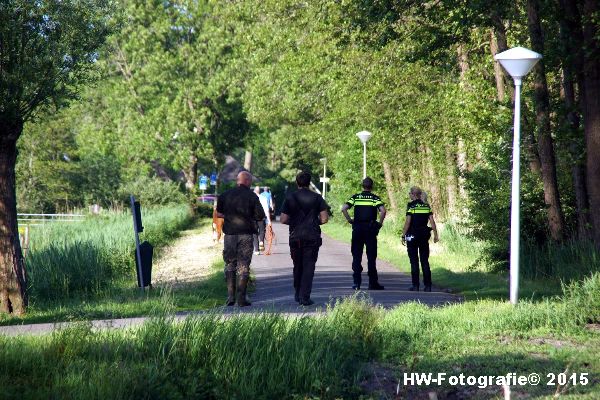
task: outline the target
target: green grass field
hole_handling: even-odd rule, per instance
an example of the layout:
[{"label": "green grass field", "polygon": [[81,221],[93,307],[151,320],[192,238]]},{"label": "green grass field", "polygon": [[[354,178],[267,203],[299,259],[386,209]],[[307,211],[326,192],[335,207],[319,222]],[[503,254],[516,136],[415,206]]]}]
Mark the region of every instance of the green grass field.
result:
[{"label": "green grass field", "polygon": [[[346,299],[322,317],[286,317],[275,313],[227,317],[210,313],[191,317],[183,322],[175,322],[169,317],[175,311],[211,307],[222,302],[225,291],[221,264],[213,265],[214,273],[204,282],[171,290],[156,290],[141,298],[131,281],[132,273],[121,276],[130,283],[123,287],[68,292],[71,297],[47,300],[41,295],[23,322],[66,320],[142,315],[152,316],[143,326],[122,330],[93,331],[89,323],[80,322],[66,329],[42,336],[0,337],[0,398],[15,399],[60,398],[91,399],[387,399],[403,398],[428,399],[432,391],[440,398],[502,399],[501,387],[455,386],[448,384],[425,386],[403,385],[404,373],[445,373],[449,375],[495,376],[540,374],[543,384],[511,387],[513,398],[553,399],[557,393],[564,399],[600,399],[600,287],[600,273],[561,287],[560,281],[524,280],[520,304],[515,307],[506,302],[507,284],[505,276],[471,269],[479,253],[474,249],[457,246],[452,251],[436,246],[432,256],[434,283],[465,295],[467,302],[434,308],[409,302],[386,312],[360,297]],[[380,255],[406,272],[409,264],[404,249],[389,227],[380,237]],[[587,384],[547,385],[550,374],[587,374]],[[350,227],[332,224],[325,226],[325,233],[341,240],[350,240]],[[204,229],[207,221],[199,220],[192,229]],[[188,220],[175,227],[191,229]],[[164,241],[177,237],[175,230]],[[1,323],[17,322],[6,318]]]},{"label": "green grass field", "polygon": [[[508,295],[508,273],[489,273],[475,267],[480,255],[481,244],[471,242],[464,238],[458,238],[462,241],[457,244],[457,238],[452,237],[453,251],[448,250],[448,232],[442,227],[440,234],[440,243],[431,247],[430,263],[432,271],[432,277],[434,285],[450,289],[454,292],[459,293],[467,299],[506,299]],[[381,231],[378,240],[378,256],[394,265],[405,273],[410,273],[410,265],[405,247],[401,245],[400,236],[397,232],[398,227],[389,222]],[[520,298],[535,300],[562,294],[561,280],[556,279],[520,279]],[[351,225],[341,223],[338,219],[322,227],[324,233],[341,241],[350,242],[351,236]]]},{"label": "green grass field", "polygon": [[[18,317],[0,315],[0,325],[28,323],[89,320],[138,316],[151,314],[162,307],[165,296],[173,298],[173,306],[175,310],[209,309],[221,303],[225,287],[222,272],[222,264],[216,263],[213,274],[201,282],[178,285],[176,289],[160,288],[148,290],[142,295],[137,285],[134,258],[134,240],[131,216],[127,214],[111,214],[98,217],[90,217],[80,224],[54,224],[32,230],[31,249],[26,261],[29,280],[30,306],[26,315]],[[146,210],[143,215],[144,231],[141,235],[141,240],[147,240],[155,246],[155,260],[160,256],[161,248],[177,238],[182,229],[210,229],[208,220],[193,218],[186,205]]]},{"label": "green grass field", "polygon": [[[600,336],[573,314],[579,312],[573,299],[567,296],[563,302],[523,302],[517,308],[491,300],[477,301],[433,309],[419,304],[407,304],[386,312],[358,299],[347,299],[323,317],[284,317],[276,313],[226,318],[212,314],[191,317],[179,324],[159,315],[139,328],[95,332],[85,323],[41,337],[0,338],[0,382],[3,398],[154,399],[368,399],[393,398],[404,372],[423,372],[474,375],[538,374],[545,378],[549,373],[573,372],[590,374],[588,385],[559,387],[546,385],[513,387],[514,398],[550,398],[558,390],[564,390],[564,398],[593,399],[600,397]],[[501,388],[455,387],[446,384],[432,387],[399,386],[401,398],[427,398],[428,392],[433,391],[441,398],[501,398]]]}]

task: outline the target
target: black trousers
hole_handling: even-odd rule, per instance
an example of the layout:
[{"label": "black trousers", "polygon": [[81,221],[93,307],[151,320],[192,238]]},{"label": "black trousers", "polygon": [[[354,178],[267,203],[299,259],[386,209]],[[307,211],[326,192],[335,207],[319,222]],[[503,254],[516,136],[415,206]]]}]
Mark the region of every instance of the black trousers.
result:
[{"label": "black trousers", "polygon": [[352,227],[352,231],[351,250],[353,258],[352,267],[354,284],[361,285],[362,279],[361,274],[363,270],[362,263],[363,248],[366,247],[366,252],[368,263],[368,270],[369,284],[378,284],[378,275],[376,267],[377,251],[377,238],[378,230],[376,224],[372,223],[355,223]]},{"label": "black trousers", "polygon": [[320,238],[316,240],[296,240],[290,239],[290,251],[293,264],[293,283],[295,291],[301,301],[305,301],[310,299],[316,263],[318,258],[319,249],[323,241]]},{"label": "black trousers", "polygon": [[414,238],[406,243],[409,258],[411,266],[411,274],[413,286],[419,287],[420,279],[420,275],[419,260],[423,271],[423,278],[424,286],[431,286],[432,284],[431,272],[429,262],[429,237],[425,238]]},{"label": "black trousers", "polygon": [[254,234],[253,237],[253,241],[254,251],[259,251],[259,242],[263,242],[264,243],[266,228],[266,224],[264,220],[260,221],[257,221],[258,234]]}]

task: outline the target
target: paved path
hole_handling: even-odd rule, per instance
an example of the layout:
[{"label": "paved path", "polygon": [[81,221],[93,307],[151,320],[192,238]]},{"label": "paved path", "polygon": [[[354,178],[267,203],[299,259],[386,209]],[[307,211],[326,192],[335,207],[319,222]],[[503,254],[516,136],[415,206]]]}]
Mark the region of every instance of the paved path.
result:
[{"label": "paved path", "polygon": [[[353,282],[352,277],[350,245],[337,241],[325,236],[316,267],[312,296],[315,305],[308,307],[299,306],[294,300],[294,294],[292,272],[292,262],[289,254],[288,227],[280,224],[273,224],[277,242],[273,248],[273,254],[269,256],[253,256],[252,269],[256,279],[256,289],[252,296],[254,310],[258,309],[282,311],[289,313],[298,313],[323,309],[331,302],[337,299],[353,295],[355,291],[351,288]],[[417,301],[430,305],[440,305],[462,301],[460,296],[451,294],[434,287],[431,293],[407,291],[411,284],[410,277],[388,263],[378,259],[379,282],[386,287],[384,291],[361,291],[361,294],[371,298],[373,302],[386,308],[390,308],[404,302]],[[368,287],[368,279],[366,271],[366,255],[363,255],[363,287]]]},{"label": "paved path", "polygon": [[[352,281],[350,245],[325,237],[318,259],[314,280],[312,298],[315,302],[314,306],[307,307],[299,306],[293,298],[292,264],[289,253],[287,226],[279,224],[273,224],[276,237],[272,255],[267,256],[261,255],[253,257],[252,270],[256,278],[255,292],[250,295],[253,306],[241,309],[237,307],[221,307],[207,312],[215,312],[226,316],[239,313],[248,314],[263,312],[278,312],[289,316],[298,315],[317,315],[326,310],[327,305],[338,299],[354,295],[355,291],[351,289]],[[386,287],[384,291],[361,291],[359,295],[370,297],[374,303],[389,308],[405,302],[416,301],[430,305],[441,305],[463,301],[460,296],[448,293],[435,287],[431,293],[407,291],[410,284],[410,277],[389,264],[378,260],[379,282]],[[18,325],[0,327],[0,335],[41,334],[71,325],[68,323],[46,323],[44,324]],[[148,318],[137,317],[109,320],[98,320],[90,322],[96,329],[109,328],[125,328],[141,324]],[[208,313],[204,312],[181,312],[172,317],[176,320],[182,320],[189,316]],[[362,262],[365,268],[363,274],[363,283],[369,283],[366,274],[366,255]],[[223,296],[224,301],[226,296],[224,291]]]}]

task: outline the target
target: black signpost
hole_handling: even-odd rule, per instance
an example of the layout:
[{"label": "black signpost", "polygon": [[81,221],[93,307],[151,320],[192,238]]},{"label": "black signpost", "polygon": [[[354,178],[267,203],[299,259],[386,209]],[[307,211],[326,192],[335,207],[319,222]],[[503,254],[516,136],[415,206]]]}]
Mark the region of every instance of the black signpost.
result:
[{"label": "black signpost", "polygon": [[138,279],[142,294],[144,292],[144,277],[142,267],[142,261],[140,247],[139,233],[143,231],[141,216],[140,203],[136,201],[134,196],[130,194],[130,200],[132,213],[133,217],[134,231],[136,246],[136,262],[138,275]]}]

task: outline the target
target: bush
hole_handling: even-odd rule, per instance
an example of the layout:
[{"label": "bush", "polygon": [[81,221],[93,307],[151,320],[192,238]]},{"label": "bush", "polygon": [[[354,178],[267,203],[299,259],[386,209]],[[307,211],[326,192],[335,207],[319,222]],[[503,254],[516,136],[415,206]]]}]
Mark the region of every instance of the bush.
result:
[{"label": "bush", "polygon": [[194,214],[199,217],[206,218],[212,218],[213,216],[213,204],[211,203],[204,203],[196,202],[194,206]]},{"label": "bush", "polygon": [[582,323],[600,323],[600,273],[596,272],[582,281],[572,283],[564,288],[564,298],[572,314],[573,318]]},{"label": "bush", "polygon": [[163,181],[159,179],[145,176],[140,176],[137,180],[123,184],[119,190],[119,197],[125,204],[129,204],[129,197],[132,193],[144,206],[161,205],[184,204],[188,201],[185,195],[180,189],[180,187],[177,183]]},{"label": "bush", "polygon": [[120,165],[117,159],[113,156],[108,156],[100,154],[90,154],[82,159],[79,166],[80,170],[78,175],[79,185],[78,191],[84,194],[84,201],[88,204],[99,204],[103,206],[109,206],[114,200],[121,181],[120,170]]},{"label": "bush", "polygon": [[[505,269],[508,265],[509,247],[511,175],[510,152],[510,141],[508,137],[503,137],[498,141],[487,146],[485,153],[486,164],[477,166],[472,172],[467,173],[466,186],[469,195],[468,199],[469,217],[468,226],[473,227],[469,234],[475,239],[486,242],[485,256],[502,263],[497,269]],[[548,238],[546,212],[541,180],[529,171],[524,171],[521,180],[521,242],[536,245],[542,245]]]}]

